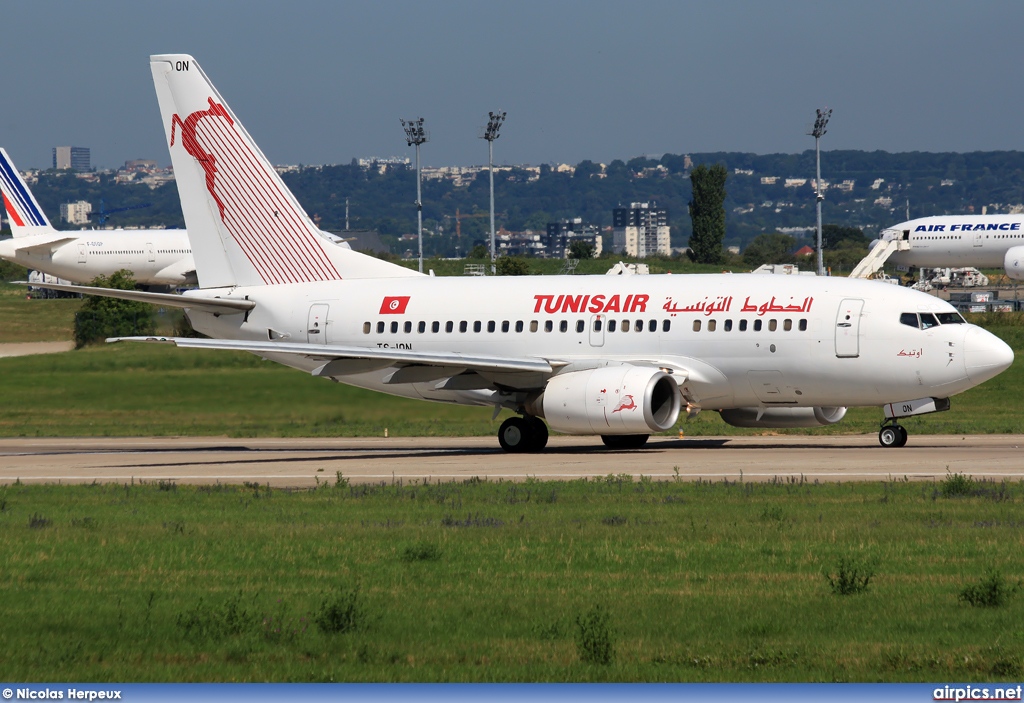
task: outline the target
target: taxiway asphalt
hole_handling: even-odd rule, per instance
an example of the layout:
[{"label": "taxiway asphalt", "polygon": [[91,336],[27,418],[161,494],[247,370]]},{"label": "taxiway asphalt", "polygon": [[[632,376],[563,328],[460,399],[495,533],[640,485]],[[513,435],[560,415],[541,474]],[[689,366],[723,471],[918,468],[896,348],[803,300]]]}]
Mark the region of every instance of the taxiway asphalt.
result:
[{"label": "taxiway asphalt", "polygon": [[506,454],[500,450],[494,437],[448,438],[308,438],[238,439],[216,438],[0,438],[0,483],[111,483],[170,481],[195,484],[255,482],[280,487],[309,487],[336,480],[337,472],[353,483],[463,480],[478,477],[493,480],[565,480],[621,474],[650,476],[655,480],[767,480],[854,481],[898,479],[935,480],[956,472],[999,480],[1024,481],[1024,435],[912,435],[906,448],[882,449],[874,435],[834,436],[790,436],[653,438],[643,450],[615,451],[606,449],[598,438],[552,437],[547,449],[539,454]]}]

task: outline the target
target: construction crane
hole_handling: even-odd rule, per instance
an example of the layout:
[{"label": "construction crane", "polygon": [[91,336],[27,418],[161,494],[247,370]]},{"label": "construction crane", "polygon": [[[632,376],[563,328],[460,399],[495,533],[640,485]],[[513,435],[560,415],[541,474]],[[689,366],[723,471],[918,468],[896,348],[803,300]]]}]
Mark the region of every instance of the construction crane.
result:
[{"label": "construction crane", "polygon": [[455,213],[456,231],[456,239],[461,238],[461,219],[486,217],[490,217],[488,212],[482,212],[470,214],[461,214],[459,209],[457,208]]},{"label": "construction crane", "polygon": [[118,208],[110,210],[105,209],[105,205],[103,199],[99,200],[99,210],[94,213],[89,213],[90,218],[95,217],[99,226],[103,226],[110,215],[115,213],[151,207],[153,203],[147,203],[136,205]]}]

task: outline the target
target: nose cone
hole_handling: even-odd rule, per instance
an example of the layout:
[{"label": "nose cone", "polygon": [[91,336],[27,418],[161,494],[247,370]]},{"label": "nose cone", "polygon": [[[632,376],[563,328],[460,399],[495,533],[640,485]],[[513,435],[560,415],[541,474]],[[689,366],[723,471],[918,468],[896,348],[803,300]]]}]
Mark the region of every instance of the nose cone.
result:
[{"label": "nose cone", "polygon": [[996,336],[978,327],[972,326],[966,332],[964,344],[964,353],[966,372],[972,383],[979,384],[997,375],[1008,368],[1014,360],[1014,353],[1008,345]]}]

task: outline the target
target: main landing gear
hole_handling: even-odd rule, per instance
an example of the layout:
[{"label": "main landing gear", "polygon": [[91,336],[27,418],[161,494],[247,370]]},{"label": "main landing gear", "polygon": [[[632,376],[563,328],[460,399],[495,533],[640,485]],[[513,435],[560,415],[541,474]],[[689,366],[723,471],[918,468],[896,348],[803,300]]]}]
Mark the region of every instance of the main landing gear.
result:
[{"label": "main landing gear", "polygon": [[533,416],[516,416],[506,419],[500,426],[498,433],[499,443],[503,450],[512,453],[539,452],[546,446],[549,434],[547,427],[541,419]]},{"label": "main landing gear", "polygon": [[884,447],[902,447],[906,445],[908,438],[907,430],[903,426],[896,424],[895,419],[891,419],[882,424],[879,434],[879,442]]}]

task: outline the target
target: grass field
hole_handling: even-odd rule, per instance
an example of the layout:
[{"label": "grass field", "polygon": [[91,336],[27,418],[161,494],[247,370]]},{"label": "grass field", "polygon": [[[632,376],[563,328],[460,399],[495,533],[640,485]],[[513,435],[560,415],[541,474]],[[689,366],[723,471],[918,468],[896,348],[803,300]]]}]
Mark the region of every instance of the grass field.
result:
[{"label": "grass field", "polygon": [[[1024,657],[1024,594],[1015,593],[1022,571],[1024,487],[951,478],[940,484],[722,484],[639,481],[612,477],[596,481],[512,484],[474,481],[435,485],[348,486],[343,481],[313,491],[285,492],[256,487],[189,487],[169,485],[15,486],[0,489],[0,539],[5,557],[0,579],[0,679],[30,681],[999,681],[1020,679]],[[963,594],[994,570],[1003,605],[971,606]],[[829,583],[858,569],[872,577],[864,591],[840,596]]]}]

